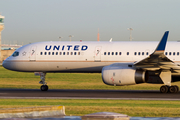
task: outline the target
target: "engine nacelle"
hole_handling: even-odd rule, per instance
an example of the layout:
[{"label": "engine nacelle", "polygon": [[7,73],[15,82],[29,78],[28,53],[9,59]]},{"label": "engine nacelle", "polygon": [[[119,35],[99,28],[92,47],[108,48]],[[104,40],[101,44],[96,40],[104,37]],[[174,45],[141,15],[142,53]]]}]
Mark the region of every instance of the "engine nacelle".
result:
[{"label": "engine nacelle", "polygon": [[117,64],[113,64],[108,66],[103,67],[102,72],[102,78],[104,83],[110,85],[115,85],[119,86],[124,85],[131,85],[135,84],[144,83],[148,81],[148,72],[146,71],[141,70],[137,70],[127,66],[126,64],[126,66],[122,66],[122,64],[115,63]]}]

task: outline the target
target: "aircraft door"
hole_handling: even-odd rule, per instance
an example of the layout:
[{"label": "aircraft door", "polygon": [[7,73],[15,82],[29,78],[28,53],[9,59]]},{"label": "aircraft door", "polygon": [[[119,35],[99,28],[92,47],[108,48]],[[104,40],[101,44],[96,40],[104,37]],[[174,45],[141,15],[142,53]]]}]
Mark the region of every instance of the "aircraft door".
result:
[{"label": "aircraft door", "polygon": [[29,59],[31,61],[35,61],[36,59],[36,51],[37,47],[35,46],[31,46],[30,50],[30,54]]},{"label": "aircraft door", "polygon": [[101,46],[97,46],[95,49],[95,57],[94,61],[99,62],[101,61]]}]

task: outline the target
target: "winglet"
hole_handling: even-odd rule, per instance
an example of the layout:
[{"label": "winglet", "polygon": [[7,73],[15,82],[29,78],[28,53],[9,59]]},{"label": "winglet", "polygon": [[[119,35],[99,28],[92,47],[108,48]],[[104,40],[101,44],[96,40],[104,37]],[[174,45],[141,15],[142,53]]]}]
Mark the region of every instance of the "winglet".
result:
[{"label": "winglet", "polygon": [[156,49],[154,52],[154,53],[156,52],[160,53],[158,52],[164,53],[164,52],[166,45],[169,32],[170,31],[166,31],[163,36]]}]

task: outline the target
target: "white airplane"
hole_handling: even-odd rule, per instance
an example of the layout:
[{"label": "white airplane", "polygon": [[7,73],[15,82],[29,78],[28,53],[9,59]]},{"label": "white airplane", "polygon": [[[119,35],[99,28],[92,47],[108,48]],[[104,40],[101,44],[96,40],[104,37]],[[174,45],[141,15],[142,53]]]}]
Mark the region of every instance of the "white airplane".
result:
[{"label": "white airplane", "polygon": [[28,72],[34,72],[40,75],[41,80],[39,83],[44,84],[40,87],[42,91],[47,91],[48,89],[47,83],[45,81],[45,77],[46,73],[53,72],[79,72],[98,73],[102,73],[102,79],[105,84],[117,86],[138,84],[141,83],[164,84],[160,89],[160,92],[165,93],[169,92],[172,93],[176,93],[179,91],[179,87],[175,85],[172,87],[171,82],[179,81],[172,78],[180,75],[180,49],[179,51],[180,42],[167,42],[168,35],[169,31],[166,31],[160,42],[143,42],[126,41],[126,42],[95,42],[54,42],[56,41],[34,43],[23,46],[18,49],[9,57],[3,61],[3,67],[7,69],[15,71]]}]

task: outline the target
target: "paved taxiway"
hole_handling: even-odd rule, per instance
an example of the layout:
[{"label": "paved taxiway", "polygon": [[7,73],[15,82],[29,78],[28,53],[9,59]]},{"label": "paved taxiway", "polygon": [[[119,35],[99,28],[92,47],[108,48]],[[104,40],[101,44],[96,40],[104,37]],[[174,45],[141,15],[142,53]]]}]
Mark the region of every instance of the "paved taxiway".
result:
[{"label": "paved taxiway", "polygon": [[65,90],[61,89],[57,90],[41,91],[37,89],[0,89],[0,99],[3,98],[26,98],[33,99],[31,98],[42,99],[83,99],[133,99],[152,100],[180,100],[180,92],[175,94],[168,93],[164,94],[163,94],[158,91],[153,91],[143,90],[145,91],[139,90]]}]

